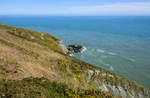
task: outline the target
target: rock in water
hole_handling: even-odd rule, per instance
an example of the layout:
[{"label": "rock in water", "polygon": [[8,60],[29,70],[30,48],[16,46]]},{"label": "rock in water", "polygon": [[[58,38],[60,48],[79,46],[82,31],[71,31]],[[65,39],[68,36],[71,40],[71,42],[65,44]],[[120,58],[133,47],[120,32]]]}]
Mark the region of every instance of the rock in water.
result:
[{"label": "rock in water", "polygon": [[68,49],[69,53],[79,53],[84,49],[83,46],[75,44],[76,45],[69,45],[67,49]]}]

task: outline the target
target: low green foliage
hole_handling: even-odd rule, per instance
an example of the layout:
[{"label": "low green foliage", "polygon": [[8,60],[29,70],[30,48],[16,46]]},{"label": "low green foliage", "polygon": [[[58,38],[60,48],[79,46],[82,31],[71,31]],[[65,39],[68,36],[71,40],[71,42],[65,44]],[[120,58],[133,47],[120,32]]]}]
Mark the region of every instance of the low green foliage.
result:
[{"label": "low green foliage", "polygon": [[58,63],[59,67],[63,70],[65,70],[68,65],[68,61],[66,59],[62,59],[58,61]]},{"label": "low green foliage", "polygon": [[80,74],[75,74],[75,76],[81,83],[83,80]]},{"label": "low green foliage", "polygon": [[13,97],[14,98],[38,98],[42,97],[47,98],[65,98],[64,90],[68,87],[64,84],[53,82],[50,81],[44,78],[26,78],[22,80],[0,80],[0,97],[7,98]]},{"label": "low green foliage", "polygon": [[72,98],[117,98],[110,93],[106,92],[105,92],[98,90],[88,90],[74,89],[66,89],[65,91],[66,95]]},{"label": "low green foliage", "polygon": [[56,51],[63,52],[63,51],[59,46],[57,43],[57,41],[60,41],[60,39],[52,35],[43,33],[41,32],[34,31],[21,28],[17,28],[15,27],[9,26],[2,24],[0,24],[0,29],[6,30],[7,32],[11,34],[22,38],[27,40],[32,41],[37,43],[48,47]]},{"label": "low green foliage", "polygon": [[83,79],[82,78],[80,74],[82,71],[80,67],[81,66],[76,65],[72,65],[74,64],[68,62],[66,59],[62,59],[58,61],[58,63],[59,67],[63,70],[66,70],[67,67],[69,67],[73,73],[72,73],[81,83]]},{"label": "low green foliage", "polygon": [[0,80],[0,97],[7,98],[11,97],[16,98],[38,98],[42,97],[47,98],[97,98],[95,97],[102,98],[112,98],[115,97],[111,94],[107,92],[103,92],[99,90],[85,90],[73,89],[69,89],[68,86],[62,83],[58,83],[54,81],[53,82],[48,80],[49,79],[43,78],[26,78],[22,80]]}]

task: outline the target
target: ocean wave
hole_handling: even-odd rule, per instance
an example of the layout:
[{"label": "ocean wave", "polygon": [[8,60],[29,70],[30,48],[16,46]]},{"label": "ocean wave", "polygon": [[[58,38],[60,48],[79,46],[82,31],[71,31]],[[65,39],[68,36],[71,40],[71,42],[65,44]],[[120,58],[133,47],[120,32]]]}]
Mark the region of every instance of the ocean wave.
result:
[{"label": "ocean wave", "polygon": [[97,52],[104,53],[106,51],[101,49],[96,49]]},{"label": "ocean wave", "polygon": [[111,55],[117,55],[117,53],[111,52],[105,51],[107,50],[100,49],[96,49],[97,52],[101,53],[105,53]]},{"label": "ocean wave", "polygon": [[84,46],[81,52],[82,53],[86,51],[88,49]]},{"label": "ocean wave", "polygon": [[132,62],[135,62],[136,60],[132,58],[128,57],[126,57],[122,56],[123,58]]},{"label": "ocean wave", "polygon": [[82,51],[86,51],[88,49],[84,46]]},{"label": "ocean wave", "polygon": [[113,55],[117,55],[117,54],[112,52],[108,52],[108,54]]},{"label": "ocean wave", "polygon": [[133,62],[135,62],[135,59],[130,58],[126,58],[129,60]]},{"label": "ocean wave", "polygon": [[108,57],[106,55],[102,55],[101,58],[105,58],[104,59]]}]

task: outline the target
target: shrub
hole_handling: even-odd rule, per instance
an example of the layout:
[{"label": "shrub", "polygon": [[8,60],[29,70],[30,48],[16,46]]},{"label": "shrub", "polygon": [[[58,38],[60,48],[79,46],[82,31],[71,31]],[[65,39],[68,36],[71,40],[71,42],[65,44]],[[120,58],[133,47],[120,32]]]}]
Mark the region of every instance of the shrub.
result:
[{"label": "shrub", "polygon": [[68,62],[68,61],[64,59],[62,59],[58,61],[58,64],[61,69],[65,70],[66,66],[67,68]]}]

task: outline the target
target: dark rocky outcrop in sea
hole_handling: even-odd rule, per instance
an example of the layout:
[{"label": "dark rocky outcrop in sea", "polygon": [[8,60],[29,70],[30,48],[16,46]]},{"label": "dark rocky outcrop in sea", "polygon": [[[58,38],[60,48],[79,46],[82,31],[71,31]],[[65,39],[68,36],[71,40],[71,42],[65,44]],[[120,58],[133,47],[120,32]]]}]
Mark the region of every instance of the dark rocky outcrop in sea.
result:
[{"label": "dark rocky outcrop in sea", "polygon": [[83,47],[83,46],[76,44],[72,44],[74,45],[69,45],[67,49],[68,49],[68,52],[69,54],[74,53],[78,53],[82,52],[84,48]]}]

